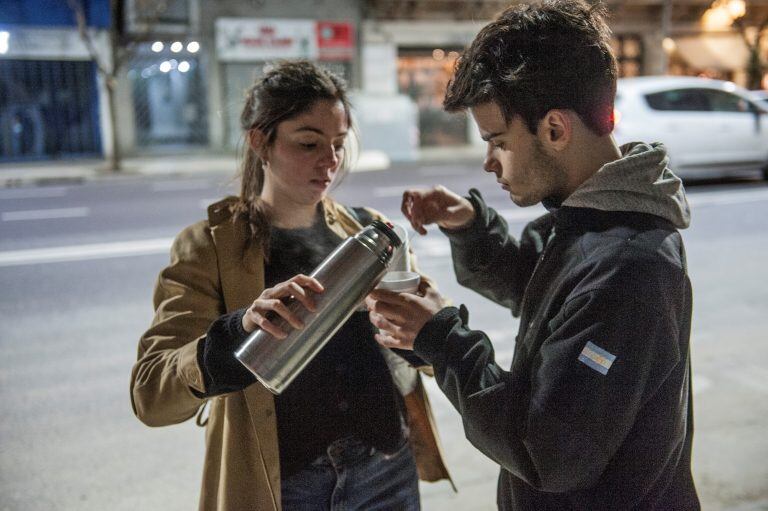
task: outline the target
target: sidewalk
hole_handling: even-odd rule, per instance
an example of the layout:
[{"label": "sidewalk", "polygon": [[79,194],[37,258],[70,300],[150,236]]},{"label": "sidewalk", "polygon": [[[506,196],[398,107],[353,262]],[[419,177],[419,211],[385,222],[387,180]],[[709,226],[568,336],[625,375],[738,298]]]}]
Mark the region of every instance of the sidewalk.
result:
[{"label": "sidewalk", "polygon": [[[127,157],[122,160],[122,171],[115,173],[107,170],[105,160],[101,159],[6,163],[0,164],[0,187],[16,187],[37,185],[80,182],[98,179],[116,179],[143,176],[177,176],[201,174],[234,174],[238,167],[238,159],[232,154],[194,153],[152,156]],[[470,161],[476,163],[483,158],[483,148],[470,146],[423,148],[417,161],[405,162],[391,162],[385,154],[377,151],[363,151],[353,171],[358,172],[406,168],[410,168],[437,163]]]}]

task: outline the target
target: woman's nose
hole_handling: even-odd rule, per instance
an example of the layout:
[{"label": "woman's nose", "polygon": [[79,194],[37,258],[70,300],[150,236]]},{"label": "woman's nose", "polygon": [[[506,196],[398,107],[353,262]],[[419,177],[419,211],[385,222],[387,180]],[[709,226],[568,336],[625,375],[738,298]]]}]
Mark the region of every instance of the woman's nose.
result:
[{"label": "woman's nose", "polygon": [[321,162],[325,167],[335,168],[339,163],[339,156],[336,147],[332,145],[325,147],[321,158]]}]

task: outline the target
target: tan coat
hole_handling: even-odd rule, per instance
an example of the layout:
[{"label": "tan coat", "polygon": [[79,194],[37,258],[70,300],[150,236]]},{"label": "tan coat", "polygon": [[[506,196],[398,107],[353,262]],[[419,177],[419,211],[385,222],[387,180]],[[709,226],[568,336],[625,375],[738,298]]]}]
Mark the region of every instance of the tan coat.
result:
[{"label": "tan coat", "polygon": [[[171,264],[160,273],[154,293],[155,316],[150,328],[140,339],[137,361],[131,374],[131,395],[134,412],[141,421],[150,426],[163,426],[183,422],[202,412],[207,400],[196,397],[192,391],[205,392],[203,378],[196,357],[198,341],[203,338],[212,322],[223,314],[249,306],[265,287],[263,256],[258,248],[246,249],[248,230],[244,221],[232,221],[232,197],[208,207],[208,219],[186,228],[176,239],[171,250]],[[273,395],[258,382],[241,391],[211,398],[206,427],[206,447],[200,503],[200,510],[240,511],[245,510],[281,510],[280,475],[277,430]],[[420,478],[427,481],[450,479],[444,463],[427,395],[419,379],[415,391],[405,397],[411,434],[410,439],[417,463]],[[361,227],[343,207],[329,199],[324,199],[327,223],[334,232],[344,238]]]}]

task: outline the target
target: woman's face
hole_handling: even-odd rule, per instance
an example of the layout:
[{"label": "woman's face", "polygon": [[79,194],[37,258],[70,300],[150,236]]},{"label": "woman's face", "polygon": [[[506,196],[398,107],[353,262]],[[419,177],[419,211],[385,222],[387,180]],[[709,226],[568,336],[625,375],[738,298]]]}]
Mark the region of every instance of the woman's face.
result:
[{"label": "woman's face", "polygon": [[263,158],[265,175],[262,196],[270,196],[272,200],[290,203],[300,206],[314,205],[322,199],[336,175],[345,150],[344,145],[348,130],[347,114],[341,101],[322,100],[315,103],[310,110],[296,117],[282,122],[278,125],[274,142],[267,148]]}]

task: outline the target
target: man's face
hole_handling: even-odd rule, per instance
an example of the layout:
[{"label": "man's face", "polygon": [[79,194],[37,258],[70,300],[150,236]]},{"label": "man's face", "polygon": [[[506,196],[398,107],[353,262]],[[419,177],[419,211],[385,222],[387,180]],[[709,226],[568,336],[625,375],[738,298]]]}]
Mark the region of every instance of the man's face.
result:
[{"label": "man's face", "polygon": [[486,156],[483,167],[486,171],[494,174],[502,188],[508,192],[512,201],[516,204],[523,207],[537,204],[546,198],[565,199],[561,195],[567,184],[567,177],[565,172],[557,163],[554,158],[546,153],[537,135],[530,133],[525,123],[519,116],[515,116],[508,125],[497,103],[489,102],[472,107],[470,111],[479,128],[481,136],[488,144]]}]

